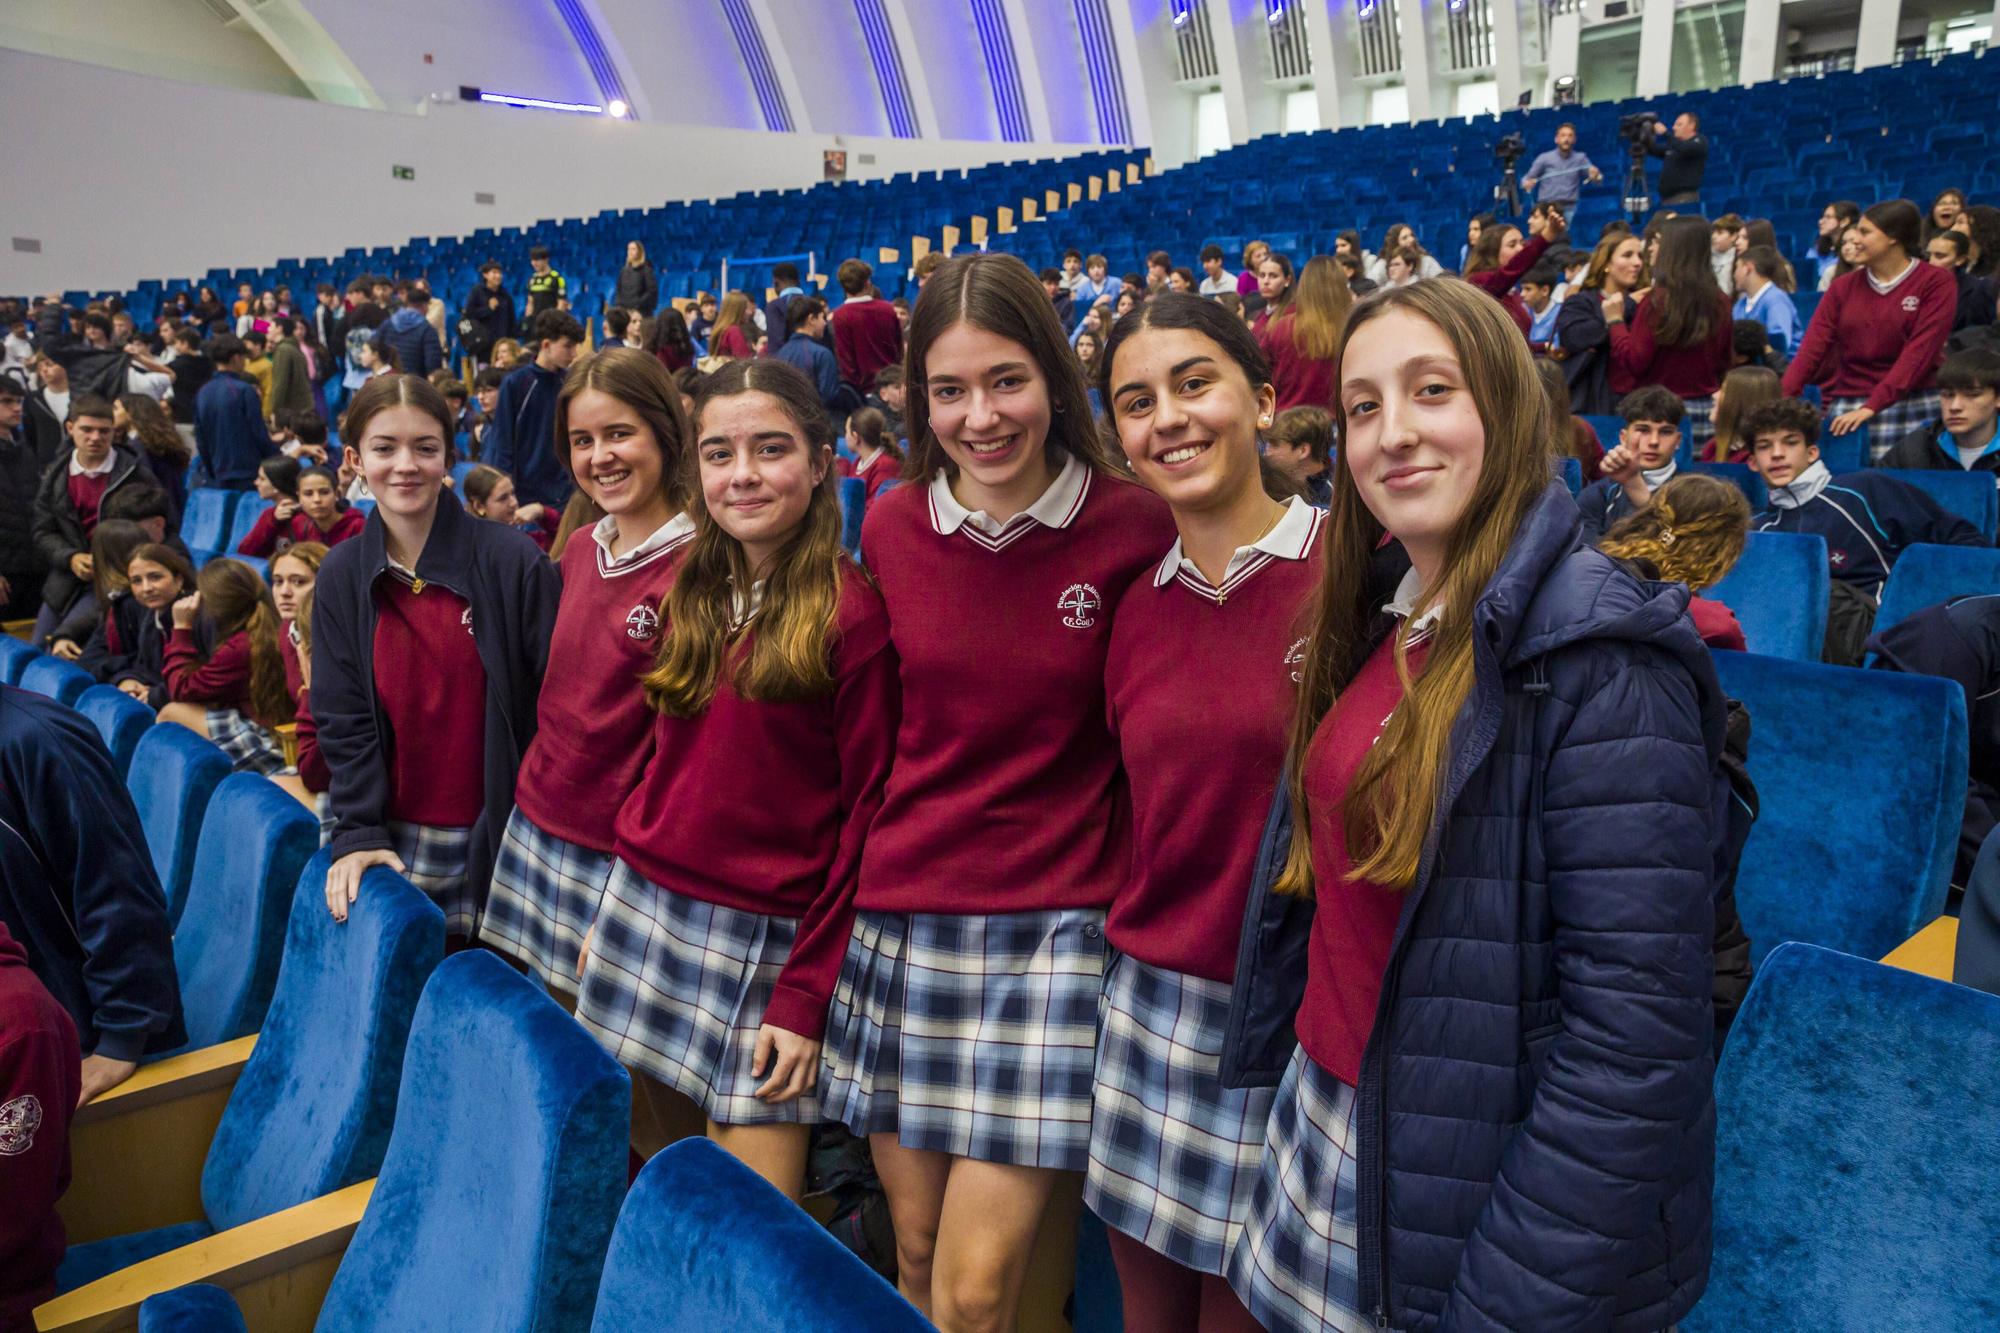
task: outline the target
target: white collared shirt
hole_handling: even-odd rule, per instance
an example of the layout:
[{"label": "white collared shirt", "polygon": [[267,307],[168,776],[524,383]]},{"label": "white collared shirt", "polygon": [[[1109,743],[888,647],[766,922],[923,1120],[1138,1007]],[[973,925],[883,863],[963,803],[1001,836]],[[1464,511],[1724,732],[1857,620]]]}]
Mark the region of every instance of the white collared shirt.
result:
[{"label": "white collared shirt", "polygon": [[1091,470],[1081,459],[1064,451],[1065,462],[1052,482],[1039,498],[1025,510],[1002,522],[982,511],[967,510],[953,494],[947,474],[942,468],[935,474],[929,490],[929,507],[934,530],[946,537],[962,531],[973,540],[995,552],[1030,531],[1036,523],[1054,529],[1067,528],[1080,511],[1091,487]]},{"label": "white collared shirt", "polygon": [[1177,538],[1157,569],[1153,582],[1157,589],[1176,579],[1192,591],[1221,605],[1231,593],[1274,559],[1299,560],[1306,558],[1317,540],[1325,513],[1298,496],[1293,497],[1272,529],[1253,544],[1234,549],[1219,585],[1211,584],[1193,561],[1184,555],[1181,541]]},{"label": "white collared shirt", "polygon": [[732,604],[731,631],[742,629],[760,610],[766,584],[765,580],[759,579],[752,583],[747,600],[731,581]]},{"label": "white collared shirt", "polygon": [[[1408,619],[1424,592],[1419,574],[1413,565],[1403,576],[1389,602],[1384,605],[1384,611],[1403,619]],[[1431,607],[1411,622],[1408,642],[1413,643],[1433,632],[1442,617],[1444,609],[1440,603]]]},{"label": "white collared shirt", "polygon": [[648,562],[650,557],[675,549],[694,535],[694,523],[687,513],[681,512],[661,526],[640,543],[622,554],[617,554],[612,550],[618,534],[618,524],[615,516],[607,515],[592,527],[591,536],[597,547],[597,565],[601,575],[621,574]]},{"label": "white collared shirt", "polygon": [[86,468],[79,463],[76,454],[72,449],[68,466],[68,475],[72,477],[95,477],[107,475],[112,472],[117,460],[115,452],[107,453],[105,460],[98,467]]},{"label": "white collared shirt", "polygon": [[1869,286],[1878,294],[1887,295],[1919,269],[1924,261],[1913,259],[1902,273],[1885,283],[1877,280],[1871,270],[1863,269]]}]

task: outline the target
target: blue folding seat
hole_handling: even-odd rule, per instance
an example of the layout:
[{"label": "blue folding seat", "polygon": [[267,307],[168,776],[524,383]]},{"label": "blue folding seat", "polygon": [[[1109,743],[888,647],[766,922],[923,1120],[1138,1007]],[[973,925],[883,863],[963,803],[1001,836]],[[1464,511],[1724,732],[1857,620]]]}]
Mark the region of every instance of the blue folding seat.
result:
[{"label": "blue folding seat", "polygon": [[226,542],[233,509],[241,493],[212,487],[197,487],[190,490],[182,517],[181,537],[198,567],[220,552]]},{"label": "blue folding seat", "polygon": [[140,1306],[137,1317],[137,1333],[248,1333],[248,1326],[235,1299],[228,1290],[211,1283],[191,1283],[148,1297]]},{"label": "blue folding seat", "polygon": [[2000,998],[1823,948],[1789,943],[1766,958],[1733,1026],[1716,1078],[1717,1131],[1712,1260],[1705,1296],[1679,1326],[1690,1333],[1747,1329],[1971,1329],[2000,1327],[2000,1252],[1986,1241],[2000,1232],[2000,1083],[1991,1076],[2000,1059]]},{"label": "blue folding seat", "polygon": [[1809,662],[1818,662],[1824,648],[1831,578],[1825,539],[1815,534],[1751,531],[1739,562],[1707,594],[1731,607],[1742,625],[1749,651]]},{"label": "blue folding seat", "polygon": [[1745,463],[1692,462],[1687,465],[1691,471],[1716,477],[1729,482],[1743,494],[1753,514],[1768,509],[1768,491],[1761,477]]},{"label": "blue folding seat", "polygon": [[223,545],[218,549],[218,554],[236,557],[238,547],[244,538],[248,536],[262,514],[273,509],[275,503],[252,493],[245,493],[237,503]]},{"label": "blue folding seat", "polygon": [[1919,544],[1906,548],[1896,562],[1883,589],[1873,628],[1879,633],[1916,611],[1958,596],[2000,592],[2000,549]]},{"label": "blue folding seat", "polygon": [[155,723],[155,715],[147,705],[112,685],[92,685],[79,696],[74,705],[97,729],[111,755],[114,767],[121,780],[127,777],[134,752],[140,740]]},{"label": "blue folding seat", "polygon": [[20,677],[20,687],[52,698],[66,705],[72,705],[93,683],[92,677],[74,664],[51,655],[43,655],[27,663]]},{"label": "blue folding seat", "polygon": [[1961,687],[1949,680],[1724,652],[1714,656],[1724,690],[1747,707],[1752,721],[1749,768],[1762,805],[1743,853],[1736,886],[1737,905],[1756,955],[1786,940],[1799,940],[1880,958],[1942,911],[1958,844],[1968,773],[1967,705]]},{"label": "blue folding seat", "polygon": [[843,519],[842,540],[843,546],[851,553],[858,552],[866,499],[866,482],[858,477],[842,477],[840,481],[839,492]]},{"label": "blue folding seat", "polygon": [[1869,465],[1869,427],[1865,424],[1845,435],[1838,436],[1822,431],[1818,443],[1821,460],[1834,476],[1861,470]]},{"label": "blue folding seat", "polygon": [[1991,473],[1921,469],[1883,469],[1881,473],[1923,490],[1948,511],[1964,518],[1978,528],[1991,544],[2000,533],[2000,489]]},{"label": "blue folding seat", "polygon": [[169,921],[178,923],[188,896],[203,819],[215,790],[232,769],[230,758],[211,742],[176,724],[154,725],[135,745],[126,781],[138,809],[148,846],[168,904]]}]

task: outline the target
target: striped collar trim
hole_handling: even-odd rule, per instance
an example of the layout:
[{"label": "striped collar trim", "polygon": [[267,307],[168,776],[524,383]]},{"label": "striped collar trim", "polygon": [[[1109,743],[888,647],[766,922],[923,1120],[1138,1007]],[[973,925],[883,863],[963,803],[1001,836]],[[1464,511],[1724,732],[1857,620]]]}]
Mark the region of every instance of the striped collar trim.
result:
[{"label": "striped collar trim", "polygon": [[1182,543],[1177,539],[1157,569],[1153,583],[1156,588],[1177,580],[1191,591],[1220,605],[1256,573],[1274,560],[1300,560],[1307,557],[1319,536],[1326,513],[1295,495],[1274,527],[1253,545],[1237,548],[1230,558],[1220,585],[1212,585],[1195,565],[1183,555]]},{"label": "striped collar trim", "polygon": [[944,469],[937,471],[928,490],[929,512],[934,530],[944,537],[961,532],[978,544],[990,550],[999,551],[1039,525],[1055,529],[1067,529],[1081,511],[1092,486],[1092,471],[1081,459],[1065,451],[1063,466],[1047,489],[1031,506],[1004,522],[993,519],[983,511],[967,510],[954,496]]},{"label": "striped collar trim", "polygon": [[591,536],[595,545],[596,565],[599,576],[607,578],[621,576],[648,565],[678,549],[693,538],[695,529],[691,517],[684,511],[668,521],[637,546],[621,555],[613,555],[609,546],[617,537],[616,517],[608,515],[591,528]]}]

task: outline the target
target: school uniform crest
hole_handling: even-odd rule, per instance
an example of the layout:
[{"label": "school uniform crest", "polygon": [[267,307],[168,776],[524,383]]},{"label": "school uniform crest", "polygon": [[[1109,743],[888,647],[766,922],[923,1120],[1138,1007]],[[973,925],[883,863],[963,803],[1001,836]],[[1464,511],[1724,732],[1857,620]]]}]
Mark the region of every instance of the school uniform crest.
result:
[{"label": "school uniform crest", "polygon": [[1097,623],[1097,614],[1102,608],[1101,595],[1094,585],[1087,583],[1075,583],[1068,586],[1059,597],[1057,607],[1063,612],[1062,623],[1067,627],[1078,629],[1089,629]]},{"label": "school uniform crest", "polygon": [[468,635],[476,637],[473,626],[472,609],[468,604],[461,613],[461,624],[467,631]]},{"label": "school uniform crest", "polygon": [[43,1111],[38,1098],[31,1094],[26,1094],[0,1105],[0,1156],[22,1155],[33,1146],[35,1133],[42,1123]]},{"label": "school uniform crest", "polygon": [[660,622],[657,612],[650,606],[642,602],[632,608],[625,619],[626,631],[629,638],[643,642],[652,640],[657,636]]},{"label": "school uniform crest", "polygon": [[1309,639],[1303,635],[1291,644],[1283,659],[1283,663],[1288,669],[1290,678],[1294,684],[1303,683],[1302,668],[1306,655],[1306,649]]},{"label": "school uniform crest", "polygon": [[1847,561],[1847,552],[1843,550],[1834,550],[1829,552],[1829,564],[1836,569],[1843,567]]},{"label": "school uniform crest", "polygon": [[1915,313],[1919,307],[1919,299],[1916,295],[1912,294],[1902,298],[1901,306],[1905,313]]}]

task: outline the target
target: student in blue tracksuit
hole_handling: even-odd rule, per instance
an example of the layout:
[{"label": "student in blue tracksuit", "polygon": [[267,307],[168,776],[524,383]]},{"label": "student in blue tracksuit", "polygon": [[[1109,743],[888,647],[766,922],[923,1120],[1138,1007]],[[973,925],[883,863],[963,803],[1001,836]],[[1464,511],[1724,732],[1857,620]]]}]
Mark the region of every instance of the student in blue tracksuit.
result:
[{"label": "student in blue tracksuit", "polygon": [[144,1055],[170,1050],[187,1042],[165,899],[132,798],[93,726],[76,711],[38,694],[0,685],[0,925],[24,947],[34,973],[72,1018],[83,1048],[83,1101],[124,1080]]},{"label": "student in blue tracksuit", "polygon": [[501,386],[499,399],[484,442],[484,461],[514,478],[518,500],[523,504],[540,503],[560,510],[575,487],[553,440],[557,401],[566,373],[586,335],[580,323],[565,310],[543,310],[533,322],[533,360],[511,372]]},{"label": "student in blue tracksuit", "polygon": [[1834,477],[1820,459],[1817,443],[1820,421],[1817,410],[1799,399],[1781,399],[1752,410],[1742,423],[1742,434],[1751,442],[1753,468],[1762,475],[1769,490],[1771,508],[1753,518],[1753,530],[1816,533],[1827,541],[1831,576],[1876,600],[1898,556],[1908,546],[1920,543],[1972,546],[1990,545],[1968,521],[1943,509],[1926,492],[1878,471],[1865,470]]},{"label": "student in blue tracksuit", "polygon": [[1617,522],[1647,503],[1652,493],[1675,476],[1685,408],[1680,397],[1658,385],[1637,389],[1620,401],[1619,412],[1624,422],[1617,445],[1605,453],[1599,467],[1602,479],[1583,487],[1575,501],[1582,514],[1586,540],[1597,541]]},{"label": "student in blue tracksuit", "polygon": [[1768,246],[1751,246],[1735,259],[1734,280],[1738,295],[1731,313],[1734,320],[1754,320],[1764,325],[1770,345],[1788,358],[1799,344],[1799,322],[1795,301],[1775,280],[1783,268],[1783,260],[1778,251]]}]

